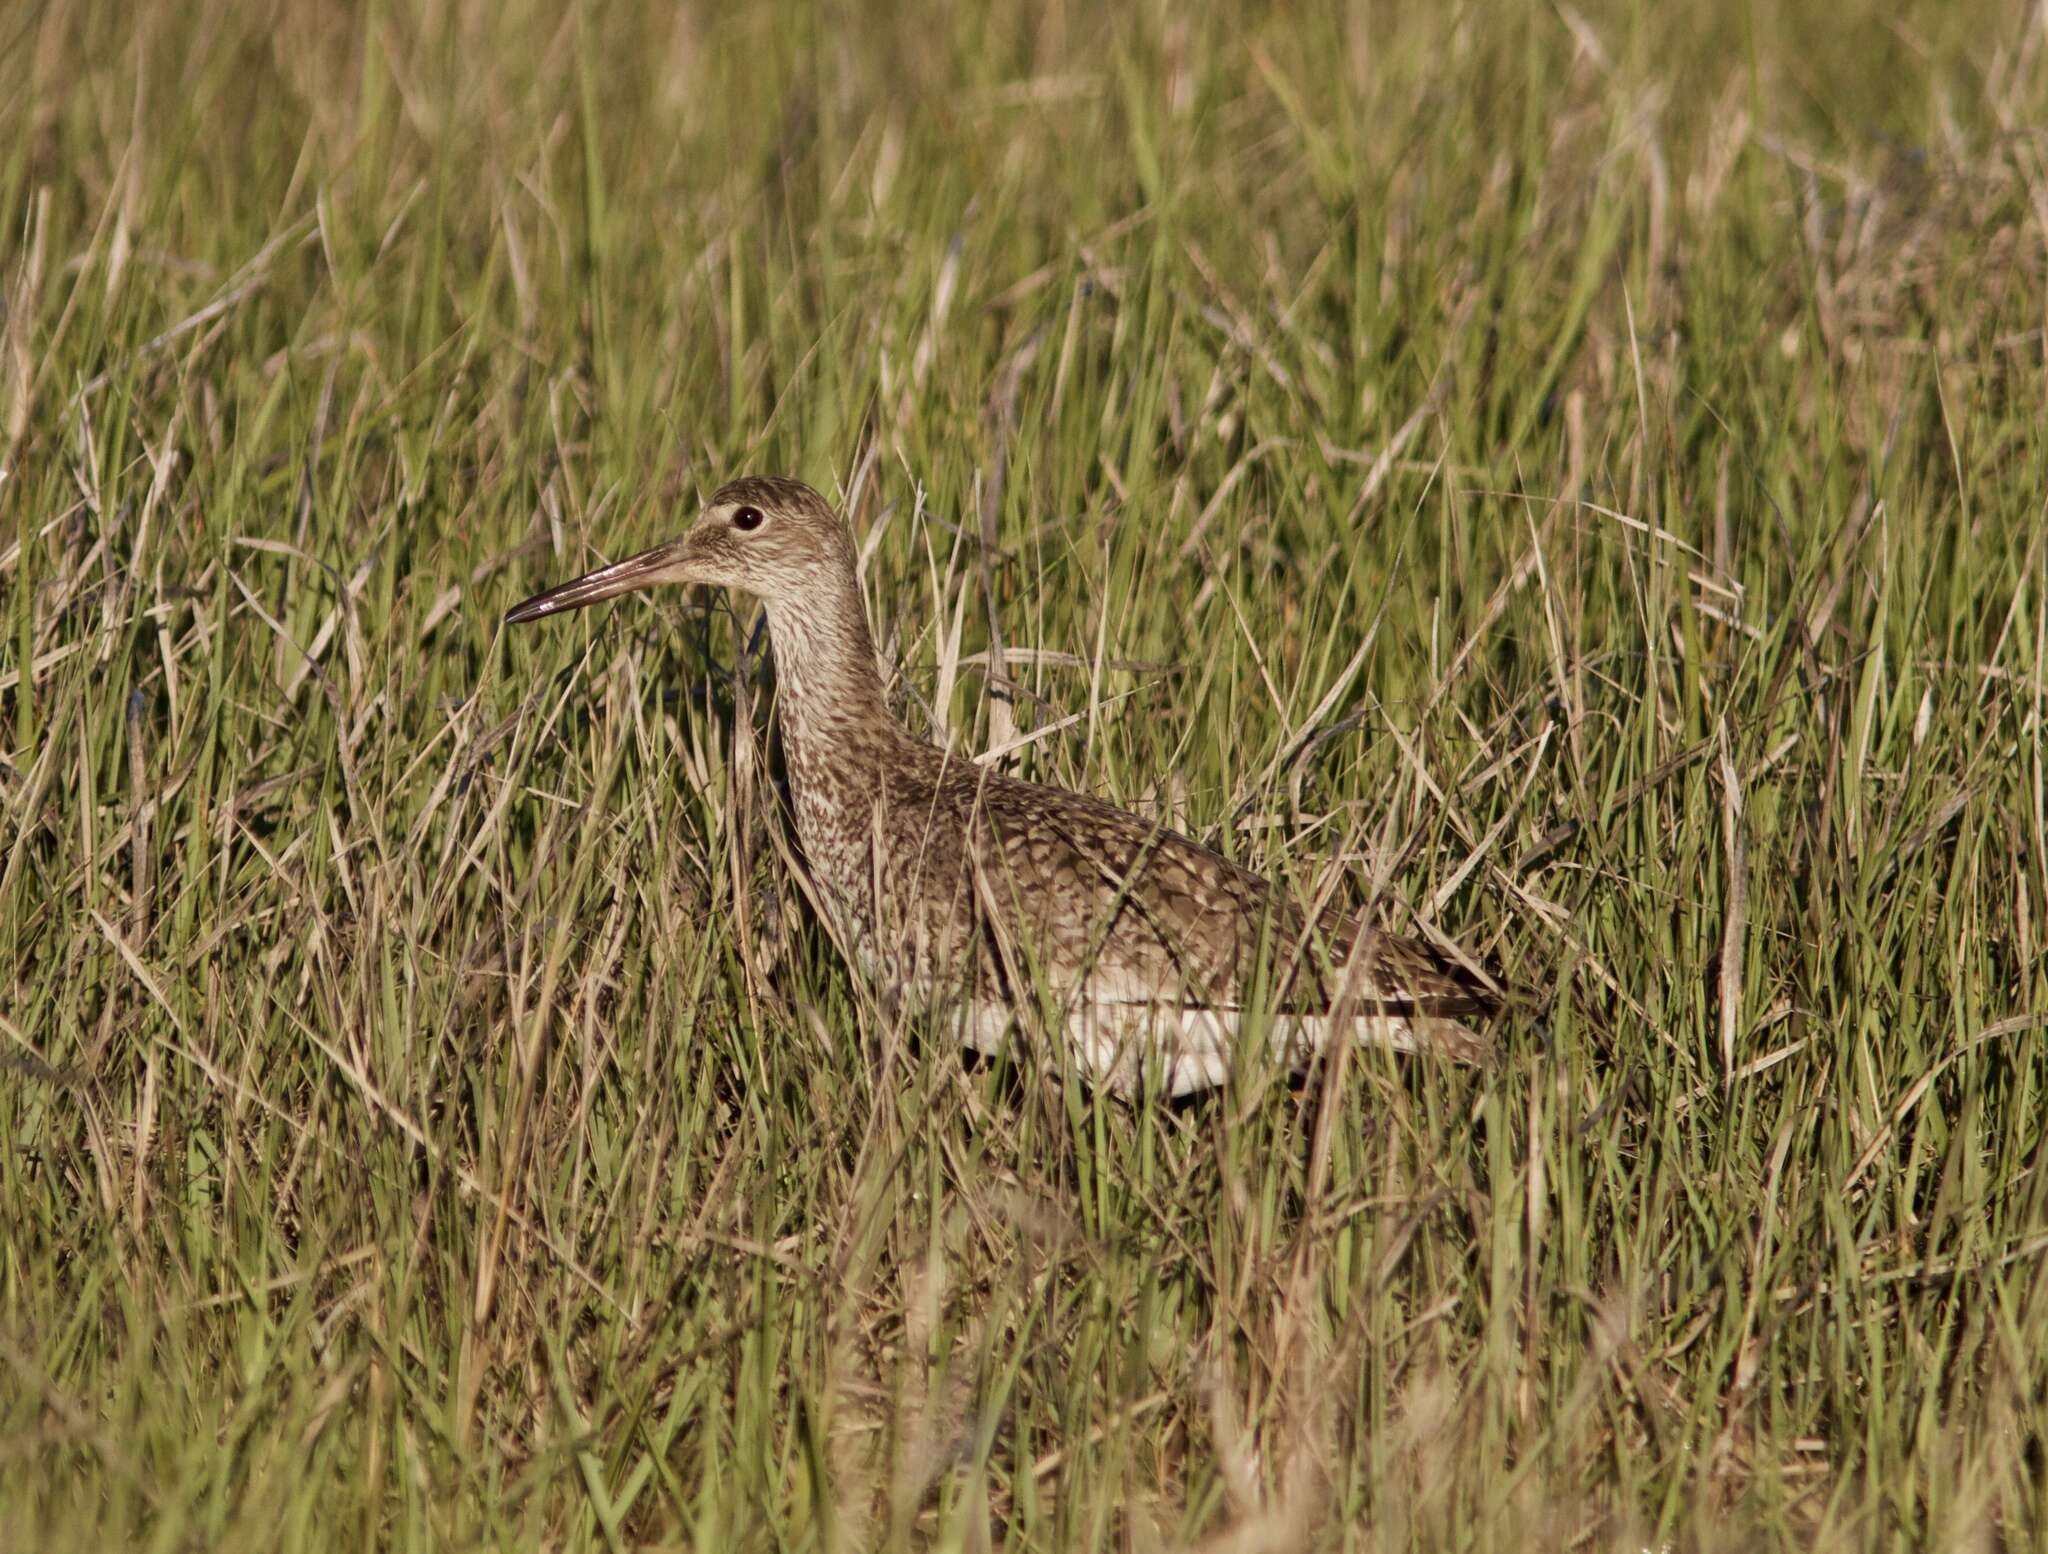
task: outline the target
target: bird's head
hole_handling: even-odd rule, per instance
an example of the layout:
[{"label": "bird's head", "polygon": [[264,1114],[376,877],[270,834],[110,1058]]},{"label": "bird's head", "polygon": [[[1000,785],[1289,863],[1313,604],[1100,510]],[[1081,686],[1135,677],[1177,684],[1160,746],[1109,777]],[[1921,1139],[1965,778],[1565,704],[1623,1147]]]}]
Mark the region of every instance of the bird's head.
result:
[{"label": "bird's head", "polygon": [[855,553],[849,533],[826,501],[808,486],[790,479],[753,477],[732,481],[720,489],[683,536],[535,595],[506,613],[507,623],[523,623],[635,591],[666,584],[690,584],[743,590],[772,606],[790,600],[825,579],[854,576]]}]

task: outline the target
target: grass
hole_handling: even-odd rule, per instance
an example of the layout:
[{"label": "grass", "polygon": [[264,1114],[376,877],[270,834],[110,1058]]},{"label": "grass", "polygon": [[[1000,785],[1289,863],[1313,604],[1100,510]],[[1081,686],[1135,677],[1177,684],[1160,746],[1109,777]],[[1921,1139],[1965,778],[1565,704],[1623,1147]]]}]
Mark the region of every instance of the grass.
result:
[{"label": "grass", "polygon": [[[35,3],[0,18],[0,1225],[0,1543],[9,1549],[1230,1548],[2048,1547],[2048,827],[2044,768],[2048,23],[2000,3],[1258,7],[510,5]],[[846,976],[783,863],[765,658],[749,601],[651,600],[508,635],[499,614],[530,590],[678,530],[721,478],[794,472],[846,501],[907,720],[1021,769],[1163,815],[1242,859],[1458,941],[1560,994],[1484,1074],[1360,1054],[1297,1086],[1265,1074],[1186,1108],[1126,1106],[920,1044]]]}]

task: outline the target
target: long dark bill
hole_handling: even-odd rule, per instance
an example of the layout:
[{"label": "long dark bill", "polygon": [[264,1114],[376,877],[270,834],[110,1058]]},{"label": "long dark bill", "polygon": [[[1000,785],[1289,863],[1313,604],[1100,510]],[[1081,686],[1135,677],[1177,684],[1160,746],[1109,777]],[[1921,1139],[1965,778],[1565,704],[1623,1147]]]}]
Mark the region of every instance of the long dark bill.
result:
[{"label": "long dark bill", "polygon": [[674,541],[653,548],[532,596],[507,612],[505,619],[508,624],[525,623],[567,610],[579,608],[668,580],[666,572],[679,557],[683,541]]}]

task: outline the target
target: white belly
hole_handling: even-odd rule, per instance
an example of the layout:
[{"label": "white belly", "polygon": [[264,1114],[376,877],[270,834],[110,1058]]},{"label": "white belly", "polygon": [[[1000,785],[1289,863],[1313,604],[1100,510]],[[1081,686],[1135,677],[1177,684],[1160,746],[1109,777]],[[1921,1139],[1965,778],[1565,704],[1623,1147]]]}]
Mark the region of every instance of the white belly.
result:
[{"label": "white belly", "polygon": [[[1242,1010],[1095,1002],[1075,1004],[1055,1037],[1063,1052],[1038,1052],[1045,1045],[1027,1025],[1026,1042],[1042,1065],[1060,1072],[1070,1066],[1079,1077],[1124,1096],[1143,1094],[1151,1083],[1164,1095],[1178,1097],[1223,1084],[1239,1061],[1290,1071],[1326,1047],[1333,1033],[1333,1020],[1324,1015],[1283,1015],[1267,1019],[1264,1047],[1247,1050],[1241,1032]],[[1427,1040],[1419,1040],[1409,1019],[1392,1016],[1348,1016],[1344,1024],[1352,1040],[1410,1053],[1441,1040],[1454,1055],[1464,1057],[1459,1044],[1480,1039],[1456,1022],[1430,1020]],[[974,1000],[951,1020],[960,1041],[975,1051],[992,1054],[1003,1051],[1018,1029],[1016,1013],[1005,1001]]]}]

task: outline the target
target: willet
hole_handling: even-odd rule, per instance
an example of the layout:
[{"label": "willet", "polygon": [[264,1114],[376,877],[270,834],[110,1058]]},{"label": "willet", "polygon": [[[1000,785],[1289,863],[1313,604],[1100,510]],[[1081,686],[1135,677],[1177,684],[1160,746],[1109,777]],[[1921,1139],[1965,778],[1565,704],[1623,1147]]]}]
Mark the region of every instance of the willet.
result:
[{"label": "willet", "polygon": [[1498,1005],[1493,989],[1435,949],[1342,913],[1311,920],[1287,893],[1190,838],[1086,795],[1014,779],[911,736],[887,708],[848,529],[817,492],[792,479],[747,478],[724,485],[684,536],[532,597],[506,615],[515,624],[662,584],[740,589],[764,601],[777,672],[777,711],[801,850],[843,942],[889,1008],[907,1008],[979,1051],[993,1052],[1020,1033],[1039,1061],[1131,1095],[1151,1085],[1174,1096],[1218,1084],[1247,1056],[1296,1065],[1340,1037],[1474,1063],[1491,1049],[1485,1030]]}]

